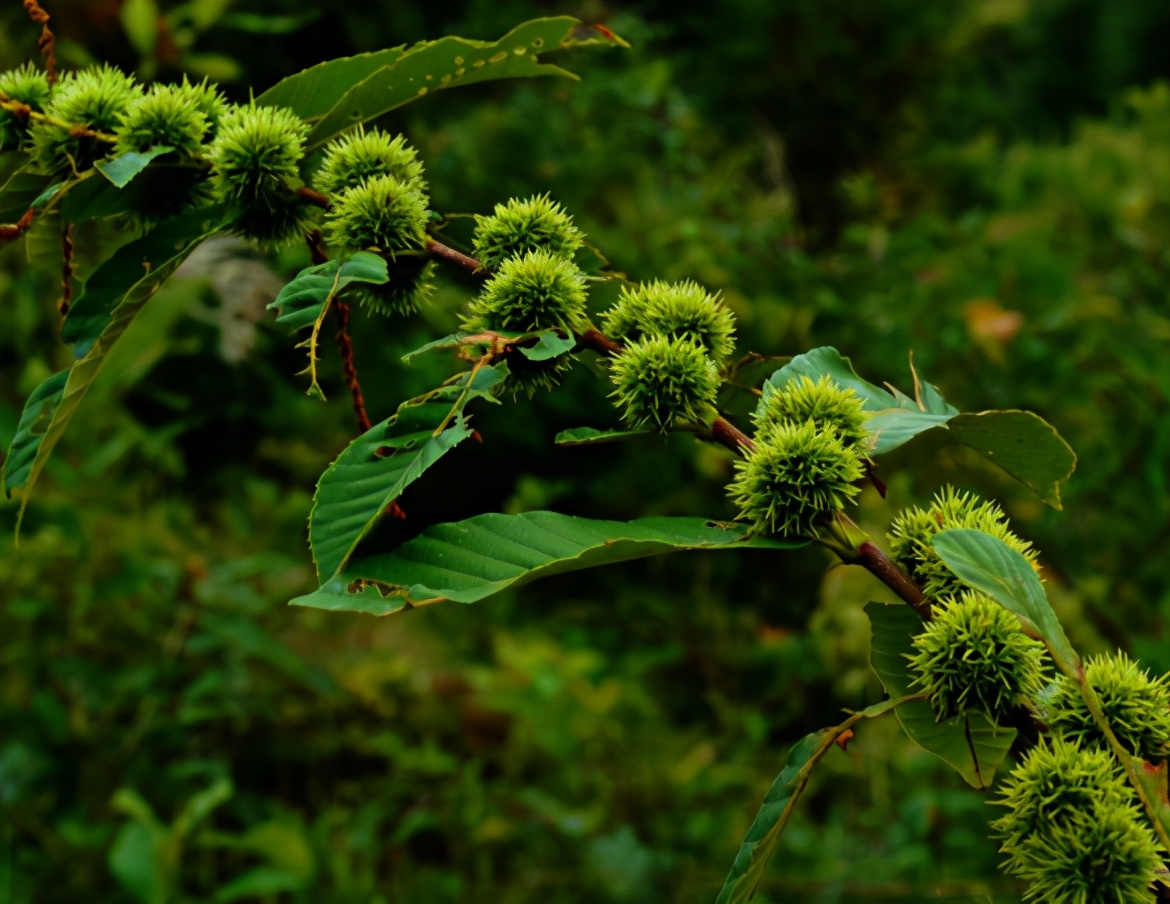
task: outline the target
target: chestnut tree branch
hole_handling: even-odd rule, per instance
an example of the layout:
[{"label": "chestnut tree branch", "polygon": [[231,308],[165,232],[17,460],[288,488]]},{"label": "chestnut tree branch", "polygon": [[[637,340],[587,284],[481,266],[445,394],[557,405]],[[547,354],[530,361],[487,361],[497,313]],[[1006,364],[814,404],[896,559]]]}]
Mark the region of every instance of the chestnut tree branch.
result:
[{"label": "chestnut tree branch", "polygon": [[[864,567],[884,583],[926,620],[931,617],[930,603],[910,578],[868,537],[853,552],[853,562]],[[711,424],[707,432],[697,434],[722,445],[737,455],[746,456],[755,450],[754,441],[727,419],[719,414]],[[427,243],[426,250],[435,257],[453,263],[481,276],[488,276],[490,272],[477,261],[431,238]],[[612,357],[622,352],[622,345],[593,326],[577,335],[578,347],[590,349],[607,357]]]}]

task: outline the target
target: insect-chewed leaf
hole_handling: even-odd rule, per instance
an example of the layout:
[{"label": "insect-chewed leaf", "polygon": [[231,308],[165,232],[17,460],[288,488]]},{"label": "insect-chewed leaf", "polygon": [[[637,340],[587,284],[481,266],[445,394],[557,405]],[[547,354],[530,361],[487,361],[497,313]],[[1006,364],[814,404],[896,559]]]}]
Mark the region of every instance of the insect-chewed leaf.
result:
[{"label": "insect-chewed leaf", "polygon": [[533,361],[547,361],[572,351],[576,344],[576,339],[573,335],[565,336],[560,335],[554,330],[544,330],[537,334],[537,342],[532,345],[522,345],[519,350],[523,356]]},{"label": "insect-chewed leaf", "polygon": [[320,477],[309,521],[310,547],[322,582],[331,578],[344,567],[363,538],[381,521],[390,503],[448,451],[473,434],[463,409],[474,398],[492,398],[491,392],[504,374],[486,365],[474,371],[470,386],[466,375],[463,380],[402,404],[396,413],[354,440]]},{"label": "insect-chewed leaf", "polygon": [[788,549],[806,545],[803,541],[787,542],[749,536],[744,525],[715,523],[698,518],[644,518],[629,522],[598,521],[550,512],[534,512],[517,515],[485,514],[461,522],[436,525],[391,552],[358,558],[314,593],[291,601],[296,605],[387,615],[412,605],[447,600],[471,604],[508,588],[548,576],[639,558],[692,549]]},{"label": "insect-chewed leaf", "polygon": [[[369,55],[333,61],[285,80],[259,98],[259,103],[287,105],[304,118],[320,117],[307,139],[308,150],[319,148],[336,134],[377,117],[433,91],[498,79],[551,75],[575,76],[560,67],[540,62],[538,55],[576,45],[598,43],[624,44],[616,35],[601,41],[602,31],[594,31],[583,37],[579,21],[570,17],[536,19],[518,26],[498,41],[488,42],[451,37]],[[338,96],[338,87],[347,88]]]},{"label": "insect-chewed leaf", "polygon": [[[937,722],[928,700],[917,699],[898,706],[896,713],[905,733],[919,746],[948,763],[973,787],[982,790],[988,788],[996,771],[1005,758],[1016,735],[1016,730],[995,726],[981,712],[967,713],[945,722]],[[912,637],[923,628],[920,617],[908,606],[871,602],[864,607],[871,624],[871,665],[891,700],[913,695],[908,656],[914,652]]]},{"label": "insect-chewed leaf", "polygon": [[359,252],[348,257],[305,268],[283,287],[267,308],[277,312],[277,322],[296,330],[310,327],[317,321],[330,294],[338,295],[349,285],[355,283],[385,284],[388,280],[388,266],[384,258],[369,252]]}]

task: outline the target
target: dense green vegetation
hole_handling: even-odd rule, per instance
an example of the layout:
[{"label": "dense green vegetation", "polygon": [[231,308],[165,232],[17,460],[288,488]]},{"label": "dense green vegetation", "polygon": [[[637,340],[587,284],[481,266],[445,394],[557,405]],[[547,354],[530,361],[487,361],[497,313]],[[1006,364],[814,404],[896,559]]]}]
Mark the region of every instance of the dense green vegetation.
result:
[{"label": "dense green vegetation", "polygon": [[[305,517],[316,478],[354,433],[334,350],[322,356],[324,403],[304,395],[303,358],[263,306],[309,258],[299,246],[270,259],[228,242],[204,253],[147,308],[117,347],[28,506],[20,545],[1,556],[0,900],[710,901],[791,742],[883,696],[869,669],[865,601],[893,597],[867,574],[806,555],[701,554],[552,579],[473,607],[434,607],[390,620],[285,608],[284,602],[317,586],[305,553]],[[585,80],[504,82],[438,95],[388,117],[421,150],[438,210],[487,213],[499,199],[549,191],[620,270],[635,278],[695,279],[722,292],[739,319],[740,351],[782,356],[835,344],[871,379],[905,383],[905,354],[962,409],[1031,408],[1056,425],[1080,456],[1060,513],[935,433],[883,462],[889,498],[865,492],[860,524],[879,535],[898,509],[949,480],[1003,500],[1018,531],[1039,547],[1049,592],[1080,651],[1125,649],[1157,673],[1170,669],[1170,589],[1164,564],[1170,375],[1170,97],[1160,52],[1169,24],[1162,4],[811,3],[737,0],[712,17],[649,2],[605,20],[633,49],[571,59]],[[823,761],[760,900],[1015,900],[1015,885],[997,875],[986,801],[882,721]],[[596,379],[577,371],[558,395],[476,414],[482,442],[452,452],[444,497],[403,498],[404,532],[483,511],[557,510],[601,518],[734,511],[722,489],[732,476],[727,456],[680,436],[591,449],[553,448],[558,429],[618,423]],[[456,13],[359,4],[321,16],[305,5],[237,3],[190,18],[198,3],[175,7],[161,32],[148,4],[61,4],[50,10],[64,64],[109,59],[154,78],[211,73],[240,99],[319,59],[452,33],[491,39],[538,11],[523,3],[468,3]],[[0,255],[0,443],[7,447],[26,395],[70,357],[56,336],[57,238],[48,234]],[[375,419],[446,374],[441,358],[400,362],[402,352],[457,327],[466,286],[449,281],[413,321],[356,316],[351,327],[369,408]],[[0,69],[35,57],[35,31],[17,6],[4,12]],[[726,404],[741,416],[755,404],[747,394]],[[0,524],[12,528],[17,506],[5,503]],[[93,267],[80,240],[79,277]]]}]

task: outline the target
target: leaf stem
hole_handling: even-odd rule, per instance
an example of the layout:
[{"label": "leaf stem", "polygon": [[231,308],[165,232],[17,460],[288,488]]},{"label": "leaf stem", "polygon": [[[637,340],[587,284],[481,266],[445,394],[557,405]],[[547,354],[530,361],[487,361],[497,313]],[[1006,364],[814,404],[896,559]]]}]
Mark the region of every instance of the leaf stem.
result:
[{"label": "leaf stem", "polygon": [[1120,762],[1128,780],[1142,804],[1164,850],[1170,850],[1170,833],[1162,822],[1156,809],[1149,797],[1134,767],[1134,756],[1122,746],[1104,713],[1096,693],[1088,683],[1083,669],[1078,664],[1075,676],[1078,681],[1081,694],[1095,722],[1104,735],[1114,755]]}]

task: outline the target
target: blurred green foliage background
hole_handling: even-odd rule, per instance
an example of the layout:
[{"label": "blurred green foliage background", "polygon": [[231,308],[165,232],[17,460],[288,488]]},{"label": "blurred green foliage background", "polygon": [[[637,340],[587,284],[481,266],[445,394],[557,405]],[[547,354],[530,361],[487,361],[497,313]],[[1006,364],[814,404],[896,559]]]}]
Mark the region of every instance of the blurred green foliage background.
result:
[{"label": "blurred green foliage background", "polygon": [[[882,696],[868,669],[864,600],[887,598],[881,585],[816,553],[693,555],[550,580],[475,607],[437,606],[387,620],[286,608],[285,600],[314,586],[304,530],[315,479],[353,433],[336,359],[326,359],[326,405],[304,396],[300,355],[262,306],[307,259],[300,248],[266,261],[229,242],[206,253],[152,303],[119,345],[32,501],[20,545],[0,552],[0,901],[533,902],[711,901],[762,798],[794,739]],[[46,2],[66,66],[108,59],[151,79],[210,74],[237,100],[319,60],[453,33],[491,40],[532,15],[571,13],[606,25],[632,42],[630,52],[574,52],[583,79],[491,84],[433,96],[388,118],[421,149],[439,211],[485,212],[509,196],[551,191],[619,269],[634,278],[693,278],[722,293],[739,317],[741,350],[782,356],[833,343],[870,379],[908,385],[907,356],[962,409],[1029,407],[1055,424],[1081,457],[1059,513],[933,433],[883,463],[889,498],[863,497],[861,523],[879,533],[897,509],[951,481],[1001,499],[1021,533],[1039,544],[1053,602],[1085,653],[1121,645],[1158,672],[1170,669],[1170,501],[1170,72],[1170,3],[1147,1],[726,0],[722,4],[489,2],[312,4],[299,0]],[[759,901],[1016,900],[1015,887],[996,876],[986,800],[881,720],[822,765],[761,891]],[[558,428],[615,423],[603,386],[583,363],[560,392],[476,416],[484,442],[464,445],[404,499],[409,530],[482,511],[544,508],[613,519],[655,513],[727,516],[728,456],[684,438],[587,449],[554,449]],[[58,272],[13,244],[0,252],[0,442],[7,446],[26,395],[68,355],[55,335]],[[445,374],[449,360],[400,364],[400,353],[450,329],[472,284],[452,273],[431,310],[406,323],[354,318],[358,365],[375,419]],[[14,2],[0,12],[0,66],[35,58],[36,30]],[[15,505],[3,503],[0,530],[11,535]],[[727,400],[742,415],[750,396]]]}]

